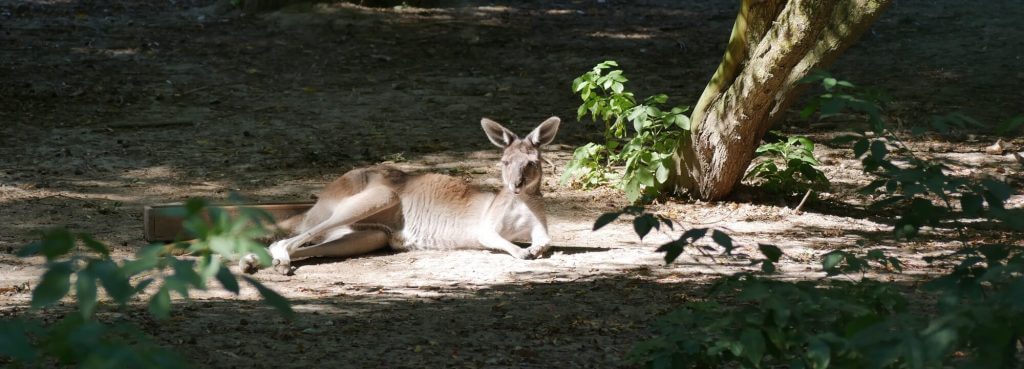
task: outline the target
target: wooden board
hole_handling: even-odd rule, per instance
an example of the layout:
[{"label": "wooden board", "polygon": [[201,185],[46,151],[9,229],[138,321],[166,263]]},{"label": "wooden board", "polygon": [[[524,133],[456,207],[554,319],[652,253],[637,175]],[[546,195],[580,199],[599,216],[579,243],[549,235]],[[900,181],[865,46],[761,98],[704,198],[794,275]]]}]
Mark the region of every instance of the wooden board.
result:
[{"label": "wooden board", "polygon": [[[144,239],[149,242],[166,242],[192,238],[185,233],[182,223],[183,219],[169,213],[181,213],[184,209],[184,203],[170,203],[166,204],[149,205],[144,207]],[[276,220],[280,221],[304,212],[313,206],[314,202],[302,202],[298,203],[272,203],[211,206],[226,211],[230,214],[237,214],[239,209],[245,207],[263,210]]]}]

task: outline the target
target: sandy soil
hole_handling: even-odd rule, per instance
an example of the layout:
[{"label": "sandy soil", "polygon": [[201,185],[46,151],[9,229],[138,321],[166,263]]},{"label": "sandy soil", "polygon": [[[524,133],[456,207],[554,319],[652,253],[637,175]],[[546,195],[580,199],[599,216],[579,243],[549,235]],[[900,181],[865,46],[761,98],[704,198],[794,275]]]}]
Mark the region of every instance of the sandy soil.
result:
[{"label": "sandy soil", "polygon": [[[591,233],[592,220],[626,204],[614,190],[579,191],[556,183],[574,146],[599,137],[592,124],[574,122],[577,99],[568,91],[571,80],[601,60],[617,59],[640,96],[667,92],[677,104],[695,101],[720,58],[735,12],[730,2],[600,1],[463,3],[445,8],[370,8],[344,4],[294,7],[256,17],[221,11],[209,1],[0,1],[0,273],[0,314],[21,312],[42,269],[42,259],[19,259],[11,254],[34,238],[37,230],[57,226],[88,233],[113,246],[117,257],[128,257],[143,244],[141,206],[198,196],[221,200],[233,191],[258,201],[307,200],[324,184],[352,167],[388,161],[410,170],[443,172],[492,189],[497,183],[497,153],[479,130],[478,119],[487,115],[523,133],[551,114],[564,118],[544,187],[555,248],[552,257],[528,262],[484,251],[381,253],[344,260],[303,261],[292,277],[261,271],[256,277],[295,301],[300,316],[288,323],[267,310],[248,289],[238,297],[214,291],[176,302],[177,312],[169,322],[154,322],[140,309],[104,314],[104,319],[129,319],[200,365],[216,367],[614,367],[661,313],[701,295],[702,284],[715,275],[746,269],[758,242],[778,244],[788,255],[780,267],[788,278],[818,278],[816,257],[835,248],[892,247],[891,219],[866,212],[855,188],[868,182],[848,150],[820,145],[817,152],[834,187],[795,215],[791,210],[799,199],[777,199],[742,189],[734,201],[710,203],[682,201],[655,205],[653,209],[686,225],[729,229],[740,246],[737,257],[708,257],[693,249],[668,267],[653,250],[676,233],[653,234],[640,243],[627,221]],[[894,98],[889,117],[901,126],[925,123],[931,115],[961,110],[991,125],[1020,112],[1024,75],[1024,31],[1014,24],[1024,11],[1014,0],[979,3],[900,1],[832,71],[860,84],[882,87]],[[996,140],[984,130],[948,132],[913,143],[922,155],[945,161],[960,175],[1000,175],[1020,188],[1022,167],[1010,156],[984,155],[983,148]],[[920,257],[953,247],[939,231],[896,251],[909,263],[905,280],[932,270]],[[784,130],[825,141],[833,134],[794,119]],[[1020,138],[1007,141],[1014,149],[1024,146]],[[1016,237],[997,233],[978,237]]]}]

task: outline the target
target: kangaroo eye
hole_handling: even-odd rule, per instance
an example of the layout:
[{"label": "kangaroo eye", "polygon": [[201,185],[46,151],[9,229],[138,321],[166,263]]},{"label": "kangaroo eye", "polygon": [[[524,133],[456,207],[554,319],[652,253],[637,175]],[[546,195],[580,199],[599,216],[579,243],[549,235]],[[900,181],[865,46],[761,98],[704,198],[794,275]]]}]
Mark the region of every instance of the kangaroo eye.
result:
[{"label": "kangaroo eye", "polygon": [[506,160],[502,160],[501,163],[503,165],[508,165],[509,163],[510,162]]}]

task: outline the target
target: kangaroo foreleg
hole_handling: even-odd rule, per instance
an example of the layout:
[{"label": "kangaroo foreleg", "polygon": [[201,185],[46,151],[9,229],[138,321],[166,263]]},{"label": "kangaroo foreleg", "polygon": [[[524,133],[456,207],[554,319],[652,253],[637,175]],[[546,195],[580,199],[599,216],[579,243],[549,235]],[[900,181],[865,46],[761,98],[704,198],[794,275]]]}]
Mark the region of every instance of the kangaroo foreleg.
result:
[{"label": "kangaroo foreleg", "polygon": [[517,245],[507,240],[496,232],[486,232],[478,237],[478,242],[484,247],[488,249],[507,252],[509,254],[520,259],[530,259],[534,256],[525,249],[521,248]]}]

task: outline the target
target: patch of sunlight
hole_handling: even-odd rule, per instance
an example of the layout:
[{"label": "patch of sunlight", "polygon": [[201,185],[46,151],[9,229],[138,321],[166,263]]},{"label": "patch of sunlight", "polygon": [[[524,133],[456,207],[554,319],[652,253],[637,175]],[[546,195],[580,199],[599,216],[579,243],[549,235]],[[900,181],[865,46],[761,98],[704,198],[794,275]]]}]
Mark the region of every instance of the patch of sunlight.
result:
[{"label": "patch of sunlight", "polygon": [[83,47],[75,47],[70,50],[74,53],[84,54],[101,55],[111,57],[116,57],[129,56],[138,54],[139,50],[136,48],[103,49]]},{"label": "patch of sunlight", "polygon": [[[27,188],[19,186],[0,185],[0,204],[17,201],[36,200],[51,198],[59,198],[75,200],[83,200],[90,201],[94,200],[105,201],[130,202],[137,201],[139,197],[110,192],[93,193],[78,191],[58,190],[43,188]],[[117,188],[123,187],[123,182],[97,181],[82,181],[74,183],[77,186],[85,183],[84,187],[94,187]]]},{"label": "patch of sunlight", "polygon": [[633,33],[621,33],[599,32],[595,32],[588,35],[591,37],[606,38],[624,40],[647,40],[653,38],[651,34]]},{"label": "patch of sunlight", "polygon": [[476,8],[478,12],[492,13],[509,12],[516,11],[516,9],[510,7],[504,6],[481,6]]},{"label": "patch of sunlight", "polygon": [[582,12],[577,10],[569,9],[550,9],[545,11],[545,14],[550,15],[565,15],[582,14]]},{"label": "patch of sunlight", "polygon": [[157,166],[153,167],[149,167],[130,170],[125,171],[122,175],[122,178],[144,180],[167,179],[175,178],[177,173],[175,170],[168,166]]}]

